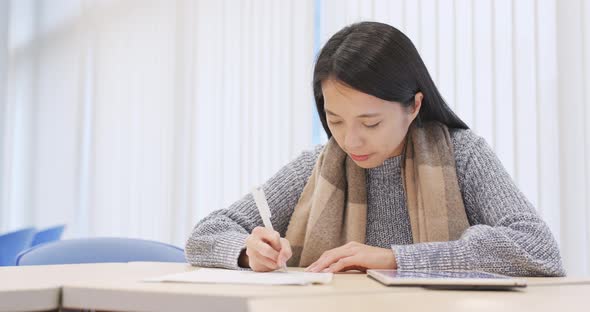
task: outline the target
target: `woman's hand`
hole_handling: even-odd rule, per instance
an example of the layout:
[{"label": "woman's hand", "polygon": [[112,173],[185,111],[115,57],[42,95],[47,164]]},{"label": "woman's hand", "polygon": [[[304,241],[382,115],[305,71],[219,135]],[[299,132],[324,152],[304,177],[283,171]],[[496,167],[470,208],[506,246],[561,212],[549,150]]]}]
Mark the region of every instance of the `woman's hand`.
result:
[{"label": "woman's hand", "polygon": [[285,238],[281,238],[279,233],[263,227],[256,227],[246,239],[246,253],[240,257],[239,262],[241,266],[249,267],[258,272],[264,272],[273,271],[278,269],[285,265],[286,261],[291,258],[292,254],[291,248],[289,242]]},{"label": "woman's hand", "polygon": [[397,269],[397,265],[394,254],[392,249],[387,249],[370,246],[356,242],[350,242],[345,245],[324,252],[320,258],[305,269],[306,272],[337,272],[351,270],[359,270],[364,272],[368,269]]}]

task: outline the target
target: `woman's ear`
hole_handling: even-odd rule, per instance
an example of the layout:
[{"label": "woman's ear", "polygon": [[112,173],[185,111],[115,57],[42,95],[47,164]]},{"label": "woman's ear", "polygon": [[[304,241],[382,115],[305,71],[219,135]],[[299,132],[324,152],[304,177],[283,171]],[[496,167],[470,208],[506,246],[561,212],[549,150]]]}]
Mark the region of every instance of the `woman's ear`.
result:
[{"label": "woman's ear", "polygon": [[423,98],[423,93],[421,92],[417,92],[414,97],[414,104],[411,109],[410,112],[411,118],[412,120],[415,119],[419,112],[420,111]]}]

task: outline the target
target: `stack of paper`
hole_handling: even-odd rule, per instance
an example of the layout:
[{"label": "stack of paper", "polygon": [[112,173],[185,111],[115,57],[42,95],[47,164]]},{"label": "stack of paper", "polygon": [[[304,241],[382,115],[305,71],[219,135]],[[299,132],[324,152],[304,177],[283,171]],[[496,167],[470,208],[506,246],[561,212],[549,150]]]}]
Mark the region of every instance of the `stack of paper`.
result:
[{"label": "stack of paper", "polygon": [[145,279],[144,281],[151,282],[176,282],[199,283],[239,284],[276,285],[296,285],[325,284],[330,283],[334,273],[318,273],[296,272],[263,272],[243,271],[220,269],[201,268],[193,271],[173,274],[152,278]]}]

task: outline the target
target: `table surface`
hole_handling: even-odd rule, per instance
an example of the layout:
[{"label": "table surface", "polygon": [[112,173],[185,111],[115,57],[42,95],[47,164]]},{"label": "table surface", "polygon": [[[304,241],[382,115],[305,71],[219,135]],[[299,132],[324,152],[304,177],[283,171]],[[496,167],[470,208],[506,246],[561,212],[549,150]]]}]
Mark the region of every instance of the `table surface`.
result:
[{"label": "table surface", "polygon": [[[526,278],[529,286],[523,290],[505,291],[478,291],[434,290],[417,287],[387,287],[361,273],[335,273],[332,283],[325,285],[293,286],[226,285],[216,284],[156,283],[140,282],[145,278],[195,270],[199,268],[177,263],[132,262],[128,263],[114,263],[41,266],[0,267],[0,311],[28,311],[57,309],[61,303],[63,307],[70,309],[84,309],[118,311],[194,311],[196,307],[207,307],[207,310],[226,311],[357,311],[361,309],[380,310],[407,307],[415,311],[430,310],[471,311],[476,309],[486,311],[554,311],[558,309],[580,309],[585,306],[586,298],[590,293],[590,278]],[[299,271],[300,267],[288,270]]]}]

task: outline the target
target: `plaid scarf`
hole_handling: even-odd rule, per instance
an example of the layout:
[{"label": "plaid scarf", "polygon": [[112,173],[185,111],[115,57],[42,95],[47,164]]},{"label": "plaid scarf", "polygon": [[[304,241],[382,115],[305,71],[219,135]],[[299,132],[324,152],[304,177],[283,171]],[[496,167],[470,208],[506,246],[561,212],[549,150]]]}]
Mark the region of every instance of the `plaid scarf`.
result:
[{"label": "plaid scarf", "polygon": [[[292,247],[293,255],[287,265],[303,267],[312,264],[326,251],[353,241],[365,243],[367,204],[365,169],[361,168],[343,151],[332,137],[324,147],[307,182],[291,217],[286,236]],[[407,205],[414,243],[456,240],[469,226],[457,180],[454,156],[448,128],[439,122],[427,122],[421,127],[411,125],[406,138],[402,168]]]}]

